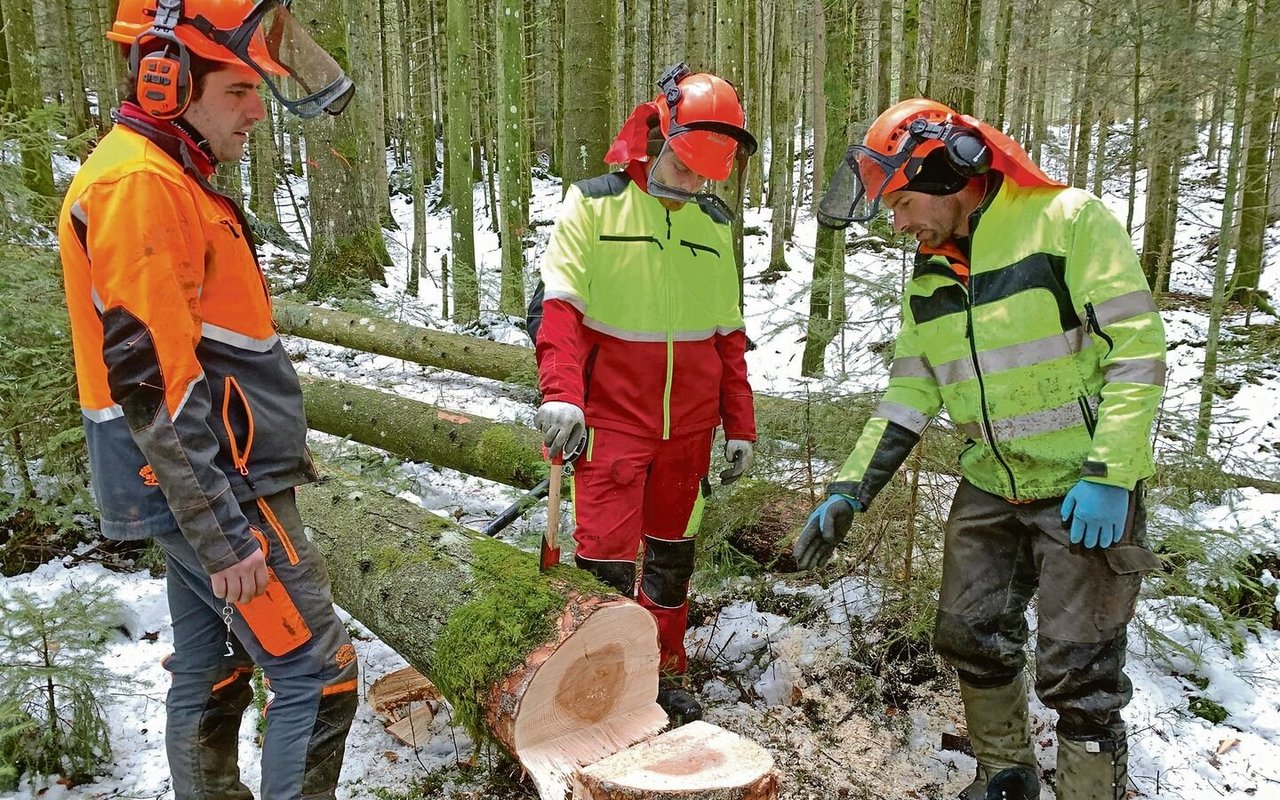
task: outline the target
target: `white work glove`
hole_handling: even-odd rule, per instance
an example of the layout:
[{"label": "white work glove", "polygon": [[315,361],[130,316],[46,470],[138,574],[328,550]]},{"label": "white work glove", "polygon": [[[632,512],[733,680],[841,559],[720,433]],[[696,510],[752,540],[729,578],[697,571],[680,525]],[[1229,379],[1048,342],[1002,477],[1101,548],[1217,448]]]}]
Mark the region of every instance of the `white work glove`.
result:
[{"label": "white work glove", "polygon": [[722,485],[728,485],[739,479],[750,467],[754,458],[754,448],[752,442],[738,439],[731,439],[726,441],[724,453],[725,459],[731,465],[720,473],[720,481]]},{"label": "white work glove", "polygon": [[562,454],[570,459],[582,450],[586,434],[584,412],[574,404],[560,401],[550,401],[542,404],[535,415],[534,421],[535,427],[543,434],[549,457],[553,458]]}]

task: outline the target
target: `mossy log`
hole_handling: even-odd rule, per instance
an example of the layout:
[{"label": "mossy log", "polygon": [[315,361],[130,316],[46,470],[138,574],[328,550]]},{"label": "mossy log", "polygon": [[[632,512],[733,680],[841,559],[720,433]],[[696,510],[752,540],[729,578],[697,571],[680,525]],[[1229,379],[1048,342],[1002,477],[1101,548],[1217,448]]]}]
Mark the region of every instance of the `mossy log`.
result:
[{"label": "mossy log", "polygon": [[535,431],[520,425],[497,422],[372,389],[314,376],[301,376],[308,425],[313,429],[383,449],[402,457],[456,470],[497,482],[526,489],[531,488],[547,475],[547,467],[540,454],[541,439]]},{"label": "mossy log", "polygon": [[274,304],[274,317],[280,333],[286,334],[500,381],[532,386],[536,381],[536,368],[532,349],[400,323],[380,317],[350,313],[277,300]]},{"label": "mossy log", "polygon": [[[279,301],[275,302],[275,320],[282,333],[477,376],[528,386],[537,384],[533,349],[432,330],[385,319]],[[758,424],[763,436],[798,443],[833,458],[845,458],[871,409],[872,395],[855,395],[836,399],[816,395],[810,400],[755,394]]]},{"label": "mossy log", "polygon": [[475,734],[486,731],[527,768],[544,800],[564,798],[572,771],[646,739],[664,728],[668,718],[656,704],[658,665],[656,625],[647,610],[600,584],[587,573],[565,565],[539,572],[537,554],[522,552],[377,490],[362,481],[321,464],[329,480],[300,489],[297,500],[310,537],[328,562],[335,601],[433,681],[453,707],[456,718]]}]

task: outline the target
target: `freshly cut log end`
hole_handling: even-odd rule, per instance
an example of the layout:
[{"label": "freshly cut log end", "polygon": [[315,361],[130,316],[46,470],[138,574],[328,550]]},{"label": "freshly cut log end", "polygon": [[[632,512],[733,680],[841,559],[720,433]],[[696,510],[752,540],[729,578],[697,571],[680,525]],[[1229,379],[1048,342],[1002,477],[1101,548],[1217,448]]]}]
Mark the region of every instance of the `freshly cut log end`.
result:
[{"label": "freshly cut log end", "polygon": [[611,756],[578,771],[573,780],[573,800],[775,800],[779,797],[780,778],[770,754],[760,746],[730,731],[700,721],[688,724]]},{"label": "freshly cut log end", "polygon": [[[653,736],[668,724],[667,716],[656,703],[659,656],[656,625],[650,612],[625,598],[589,595],[572,599],[550,640],[496,688],[490,714],[491,728],[527,770],[543,800],[561,800],[568,792],[570,775],[577,769]],[[494,711],[509,720],[505,724]]]}]

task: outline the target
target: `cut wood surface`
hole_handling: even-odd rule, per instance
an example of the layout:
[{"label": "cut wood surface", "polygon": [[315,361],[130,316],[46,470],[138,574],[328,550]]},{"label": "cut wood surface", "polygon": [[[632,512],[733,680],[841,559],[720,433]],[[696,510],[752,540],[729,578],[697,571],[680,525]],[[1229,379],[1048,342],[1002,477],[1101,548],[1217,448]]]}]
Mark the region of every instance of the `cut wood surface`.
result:
[{"label": "cut wood surface", "polygon": [[580,770],[574,776],[572,800],[777,800],[780,789],[780,774],[775,770],[772,756],[757,744],[737,734],[699,720],[608,757]]},{"label": "cut wood surface", "polygon": [[651,736],[666,726],[666,716],[655,703],[658,659],[656,626],[649,611],[603,586],[585,572],[563,565],[541,574],[536,553],[525,553],[377,490],[358,479],[320,463],[329,480],[300,488],[297,500],[310,537],[328,562],[335,601],[431,680],[453,707],[454,718],[476,733],[487,731],[528,769],[543,800],[563,800],[573,769]]}]

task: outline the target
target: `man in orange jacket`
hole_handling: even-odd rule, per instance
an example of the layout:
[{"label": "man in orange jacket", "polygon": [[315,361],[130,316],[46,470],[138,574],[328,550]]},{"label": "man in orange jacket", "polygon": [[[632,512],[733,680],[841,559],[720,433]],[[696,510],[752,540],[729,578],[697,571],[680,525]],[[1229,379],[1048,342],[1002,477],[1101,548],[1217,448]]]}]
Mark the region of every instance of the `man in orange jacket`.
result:
[{"label": "man in orange jacket", "polygon": [[[274,330],[266,284],[258,266],[250,228],[238,202],[221,194],[208,181],[218,161],[239,161],[250,129],[266,115],[257,90],[264,81],[290,110],[302,116],[340,112],[354,91],[350,81],[277,0],[122,0],[108,37],[128,53],[134,93],[114,114],[115,124],[76,175],[66,195],[58,230],[90,464],[104,535],[116,539],[154,538],[166,554],[174,653],[164,662],[173,679],[167,698],[166,743],[176,798],[253,798],[240,779],[237,758],[241,717],[253,697],[253,665],[261,666],[274,696],[267,707],[262,798],[333,797],[356,700],[357,661],[350,639],[333,609],[325,563],[304,535],[293,488],[316,478],[305,443],[306,425],[298,379]],[[276,82],[288,74],[310,87],[286,97]]]},{"label": "man in orange jacket", "polygon": [[[707,187],[708,181],[721,181],[756,148],[734,87],[716,75],[689,73],[682,63],[668,71],[659,83],[663,94],[635,108],[604,160],[627,168],[571,185],[541,266],[544,286],[529,309],[544,400],[535,419],[552,454],[582,452],[575,465],[576,563],[648,608],[657,620],[662,676],[658,701],[679,722],[700,718],[702,708],[684,685],[688,585],[694,567],[695,543],[715,427],[723,423],[726,437],[724,483],[737,479],[750,467],[756,435],[753,402],[744,358],[746,343],[728,209]],[[636,561],[643,544],[643,563],[637,589]]]}]

